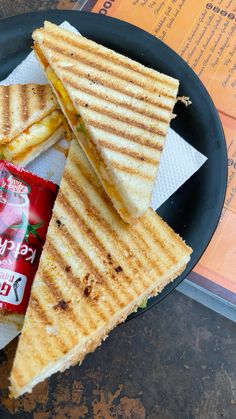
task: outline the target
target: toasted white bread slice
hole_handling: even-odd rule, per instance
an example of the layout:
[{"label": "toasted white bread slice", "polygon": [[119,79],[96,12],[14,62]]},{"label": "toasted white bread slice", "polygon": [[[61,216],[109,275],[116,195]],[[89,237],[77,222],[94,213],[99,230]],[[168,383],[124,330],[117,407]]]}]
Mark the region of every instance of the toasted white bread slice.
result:
[{"label": "toasted white bread slice", "polygon": [[61,111],[49,85],[27,84],[29,85],[14,85],[6,86],[0,85],[0,107],[1,111],[0,118],[0,157],[20,166],[25,166],[43,152],[56,143],[59,139],[63,138],[64,131],[68,130],[65,118]]},{"label": "toasted white bread slice", "polygon": [[176,99],[179,84],[177,80],[153,70],[81,36],[61,28],[46,21],[44,27],[33,32],[35,52],[55,93],[63,111],[82,147],[93,166],[105,190],[123,219],[128,222],[132,222],[147,210],[151,199],[152,191],[164,144]]},{"label": "toasted white bread slice", "polygon": [[74,364],[83,360],[86,354],[94,350],[117,324],[123,322],[129,314],[138,308],[144,299],[161,291],[165,285],[176,278],[184,269],[190,258],[191,250],[185,243],[151,208],[133,224],[127,224],[121,219],[108,198],[95,173],[75,138],[72,142],[61,184],[54,208],[39,266],[32,288],[30,299],[10,378],[12,396],[17,397],[26,392],[30,392],[35,385],[58,371],[62,371]]},{"label": "toasted white bread slice", "polygon": [[14,164],[19,166],[24,167],[41,155],[41,154],[45,152],[63,138],[63,137],[68,131],[62,126],[64,125],[60,125],[55,132],[52,132],[50,136],[44,141],[39,144],[34,146],[34,147],[27,149],[24,153],[20,155],[16,155],[13,159],[9,160]]}]

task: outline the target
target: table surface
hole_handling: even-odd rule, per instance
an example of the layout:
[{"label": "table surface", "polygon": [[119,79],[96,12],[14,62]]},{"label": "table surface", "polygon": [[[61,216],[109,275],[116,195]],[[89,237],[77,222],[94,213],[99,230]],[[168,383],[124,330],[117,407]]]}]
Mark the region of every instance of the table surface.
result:
[{"label": "table surface", "polygon": [[82,365],[73,367],[62,374],[58,373],[36,387],[31,395],[27,395],[15,401],[7,398],[7,380],[15,350],[17,339],[10,344],[5,351],[0,352],[0,415],[1,419],[18,418],[26,419],[30,418],[37,419],[89,418],[102,419],[112,418],[121,419],[214,419],[223,418],[232,419],[236,417],[236,360],[235,353],[236,341],[235,324],[176,291],[175,291],[157,306],[138,317],[116,328],[100,348],[86,358]]},{"label": "table surface", "polygon": [[[7,393],[8,377],[17,342],[16,338],[5,350],[0,352],[0,419],[19,418],[48,419],[75,418],[160,419],[201,419],[236,418],[236,359],[235,355],[236,339],[236,325],[205,307],[175,291],[157,306],[140,316],[116,328],[98,350],[87,357],[81,366],[75,366],[62,374],[58,373],[43,383],[38,385],[31,395],[24,396],[18,400],[9,400]],[[57,8],[72,8],[76,1],[70,0],[54,0],[48,1],[20,0],[14,1],[0,0],[0,18],[30,11]]]}]

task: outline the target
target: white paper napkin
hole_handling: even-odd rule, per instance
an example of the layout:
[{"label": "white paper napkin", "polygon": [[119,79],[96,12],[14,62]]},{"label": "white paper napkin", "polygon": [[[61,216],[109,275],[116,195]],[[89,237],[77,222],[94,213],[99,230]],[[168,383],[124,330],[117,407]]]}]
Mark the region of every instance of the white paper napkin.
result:
[{"label": "white paper napkin", "polygon": [[[207,158],[189,144],[173,130],[169,129],[165,147],[161,160],[157,178],[155,184],[151,204],[152,208],[155,210],[163,203],[189,178],[203,165]],[[45,178],[50,179],[59,185],[65,164],[65,155],[53,147],[40,156],[34,161],[27,166],[27,169]],[[0,84],[13,84],[36,83],[48,83],[33,52],[31,52],[22,63],[18,65],[6,79],[0,82]],[[19,333],[14,327],[2,330],[0,325],[0,349],[3,347]],[[74,32],[79,32],[67,22],[63,22],[61,26]],[[68,147],[66,140],[61,140],[60,145],[65,148]]]}]

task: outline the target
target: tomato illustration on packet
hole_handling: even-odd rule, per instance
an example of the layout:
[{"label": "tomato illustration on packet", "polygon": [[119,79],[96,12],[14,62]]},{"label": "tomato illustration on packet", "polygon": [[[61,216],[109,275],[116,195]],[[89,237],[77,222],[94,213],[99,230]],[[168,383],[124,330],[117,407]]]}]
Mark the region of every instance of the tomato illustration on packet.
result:
[{"label": "tomato illustration on packet", "polygon": [[53,205],[56,197],[58,187],[53,182],[45,180],[21,168],[16,167],[10,163],[0,159],[0,310],[14,311],[21,314],[26,312],[31,287],[38,265],[43,245],[45,241],[48,225],[51,217]]}]

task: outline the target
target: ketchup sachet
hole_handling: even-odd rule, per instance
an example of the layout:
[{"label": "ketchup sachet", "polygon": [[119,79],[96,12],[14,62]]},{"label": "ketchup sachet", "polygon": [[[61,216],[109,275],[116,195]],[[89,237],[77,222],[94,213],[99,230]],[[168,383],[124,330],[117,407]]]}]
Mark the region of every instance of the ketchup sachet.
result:
[{"label": "ketchup sachet", "polygon": [[28,303],[31,287],[38,265],[43,246],[46,238],[46,234],[58,188],[53,182],[45,180],[23,169],[3,160],[0,160],[0,310],[13,311],[20,314],[25,313]]}]

